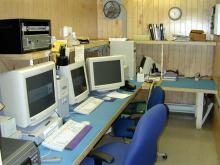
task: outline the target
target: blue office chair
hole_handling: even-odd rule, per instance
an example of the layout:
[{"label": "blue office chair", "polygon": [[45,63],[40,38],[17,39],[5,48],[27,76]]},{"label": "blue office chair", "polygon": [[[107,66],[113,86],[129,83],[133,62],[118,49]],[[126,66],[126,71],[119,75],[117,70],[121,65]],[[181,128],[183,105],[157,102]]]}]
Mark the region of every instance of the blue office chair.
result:
[{"label": "blue office chair", "polygon": [[[124,117],[120,118],[114,123],[112,129],[113,127],[114,136],[119,137],[128,138],[132,138],[134,133],[134,131],[130,131],[129,128],[135,127],[137,123],[136,119],[132,116],[132,115],[128,117]],[[147,103],[146,102],[147,106],[146,110],[150,109],[151,108],[155,105],[159,104],[163,104],[164,102],[165,97],[165,93],[160,86],[155,86],[151,91],[151,93]]]},{"label": "blue office chair", "polygon": [[[165,125],[167,118],[167,110],[165,105],[163,104],[158,104],[150,109],[143,115],[139,121],[136,129],[131,143],[130,144],[120,143],[116,142],[104,145],[99,148],[95,149],[99,152],[102,152],[108,154],[108,155],[113,157],[113,159],[109,159],[112,161],[107,160],[110,163],[106,163],[105,160],[99,159],[102,160],[102,165],[110,164],[115,165],[136,165],[134,164],[140,165],[144,164],[145,165],[153,165],[156,160],[157,156],[157,142],[160,135]],[[93,158],[87,157],[82,161],[81,165],[93,165],[95,162]]]}]

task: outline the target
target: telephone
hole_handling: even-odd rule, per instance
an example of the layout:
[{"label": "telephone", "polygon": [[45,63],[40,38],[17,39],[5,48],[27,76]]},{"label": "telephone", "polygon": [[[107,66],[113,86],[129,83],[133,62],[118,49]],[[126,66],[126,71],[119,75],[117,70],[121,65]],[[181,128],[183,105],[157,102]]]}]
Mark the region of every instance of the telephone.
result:
[{"label": "telephone", "polygon": [[78,39],[81,45],[82,44],[89,44],[89,42],[90,42],[88,38],[78,38]]},{"label": "telephone", "polygon": [[136,85],[132,83],[127,80],[125,82],[125,86],[120,87],[120,89],[127,91],[134,91],[132,90],[136,89]]},{"label": "telephone", "polygon": [[149,75],[153,74],[160,73],[161,68],[159,64],[155,63],[155,62],[151,57],[145,56],[144,56],[141,61],[140,67],[144,68],[143,69],[143,73]]}]

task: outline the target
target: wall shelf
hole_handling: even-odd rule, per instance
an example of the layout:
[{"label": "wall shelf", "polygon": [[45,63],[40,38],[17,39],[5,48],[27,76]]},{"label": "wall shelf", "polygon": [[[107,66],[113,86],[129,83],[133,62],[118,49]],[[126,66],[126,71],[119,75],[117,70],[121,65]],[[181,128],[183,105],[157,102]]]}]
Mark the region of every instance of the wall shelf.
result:
[{"label": "wall shelf", "polygon": [[90,43],[88,44],[84,44],[86,50],[87,49],[94,48],[104,46],[108,44],[109,42],[106,40],[90,40]]},{"label": "wall shelf", "polygon": [[145,40],[135,40],[136,44],[147,44],[151,45],[149,44],[156,45],[190,45],[194,46],[192,45],[196,46],[196,45],[200,46],[204,45],[205,46],[216,46],[216,42],[212,41],[161,41]]},{"label": "wall shelf", "polygon": [[[45,51],[29,52],[31,53],[21,54],[0,54],[0,60],[4,59],[5,60],[34,60],[39,59],[46,58],[48,57],[49,59],[50,54],[50,50],[43,50]],[[85,49],[89,49],[103,46],[108,44],[108,41],[104,40],[91,40],[89,44],[84,44],[85,48]]]},{"label": "wall shelf", "polygon": [[43,50],[45,51],[30,52],[31,53],[21,54],[0,54],[0,60],[4,59],[5,60],[33,60],[40,59],[44,58],[49,57],[50,51],[51,50]]}]

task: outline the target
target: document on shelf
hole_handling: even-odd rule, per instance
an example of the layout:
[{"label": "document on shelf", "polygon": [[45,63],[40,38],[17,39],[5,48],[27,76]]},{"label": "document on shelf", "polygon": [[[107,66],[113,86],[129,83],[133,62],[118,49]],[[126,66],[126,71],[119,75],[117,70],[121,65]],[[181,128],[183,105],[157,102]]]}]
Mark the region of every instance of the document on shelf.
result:
[{"label": "document on shelf", "polygon": [[116,91],[112,92],[106,95],[109,97],[121,99],[123,99],[128,97],[132,94],[126,93],[120,93]]},{"label": "document on shelf", "polygon": [[80,45],[82,46],[76,46],[75,49],[75,62],[77,62],[84,61],[85,57],[84,59],[84,45]]}]

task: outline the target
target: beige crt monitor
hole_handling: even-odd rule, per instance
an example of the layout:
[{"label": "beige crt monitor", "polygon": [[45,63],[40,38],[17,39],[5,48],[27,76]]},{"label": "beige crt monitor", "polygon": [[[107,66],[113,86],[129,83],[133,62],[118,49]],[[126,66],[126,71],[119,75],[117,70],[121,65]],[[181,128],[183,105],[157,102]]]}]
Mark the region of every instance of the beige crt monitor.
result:
[{"label": "beige crt monitor", "polygon": [[69,93],[69,104],[72,105],[73,105],[82,101],[88,97],[89,91],[89,87],[88,82],[86,69],[85,64],[84,62],[75,62],[77,63],[73,63],[66,66],[60,66],[59,71],[60,75],[64,76],[68,79]]},{"label": "beige crt monitor", "polygon": [[52,62],[47,62],[27,67],[12,71],[7,72],[0,75],[1,88],[1,92],[2,102],[5,104],[4,115],[14,117],[18,126],[23,128],[36,125],[50,116],[51,116],[57,107],[56,77],[55,64]]},{"label": "beige crt monitor", "polygon": [[107,56],[88,58],[87,61],[87,65],[89,78],[90,86],[90,90],[94,90],[101,91],[118,89],[119,88],[125,84],[124,79],[124,73],[123,60],[123,56],[118,55],[116,56]]}]

